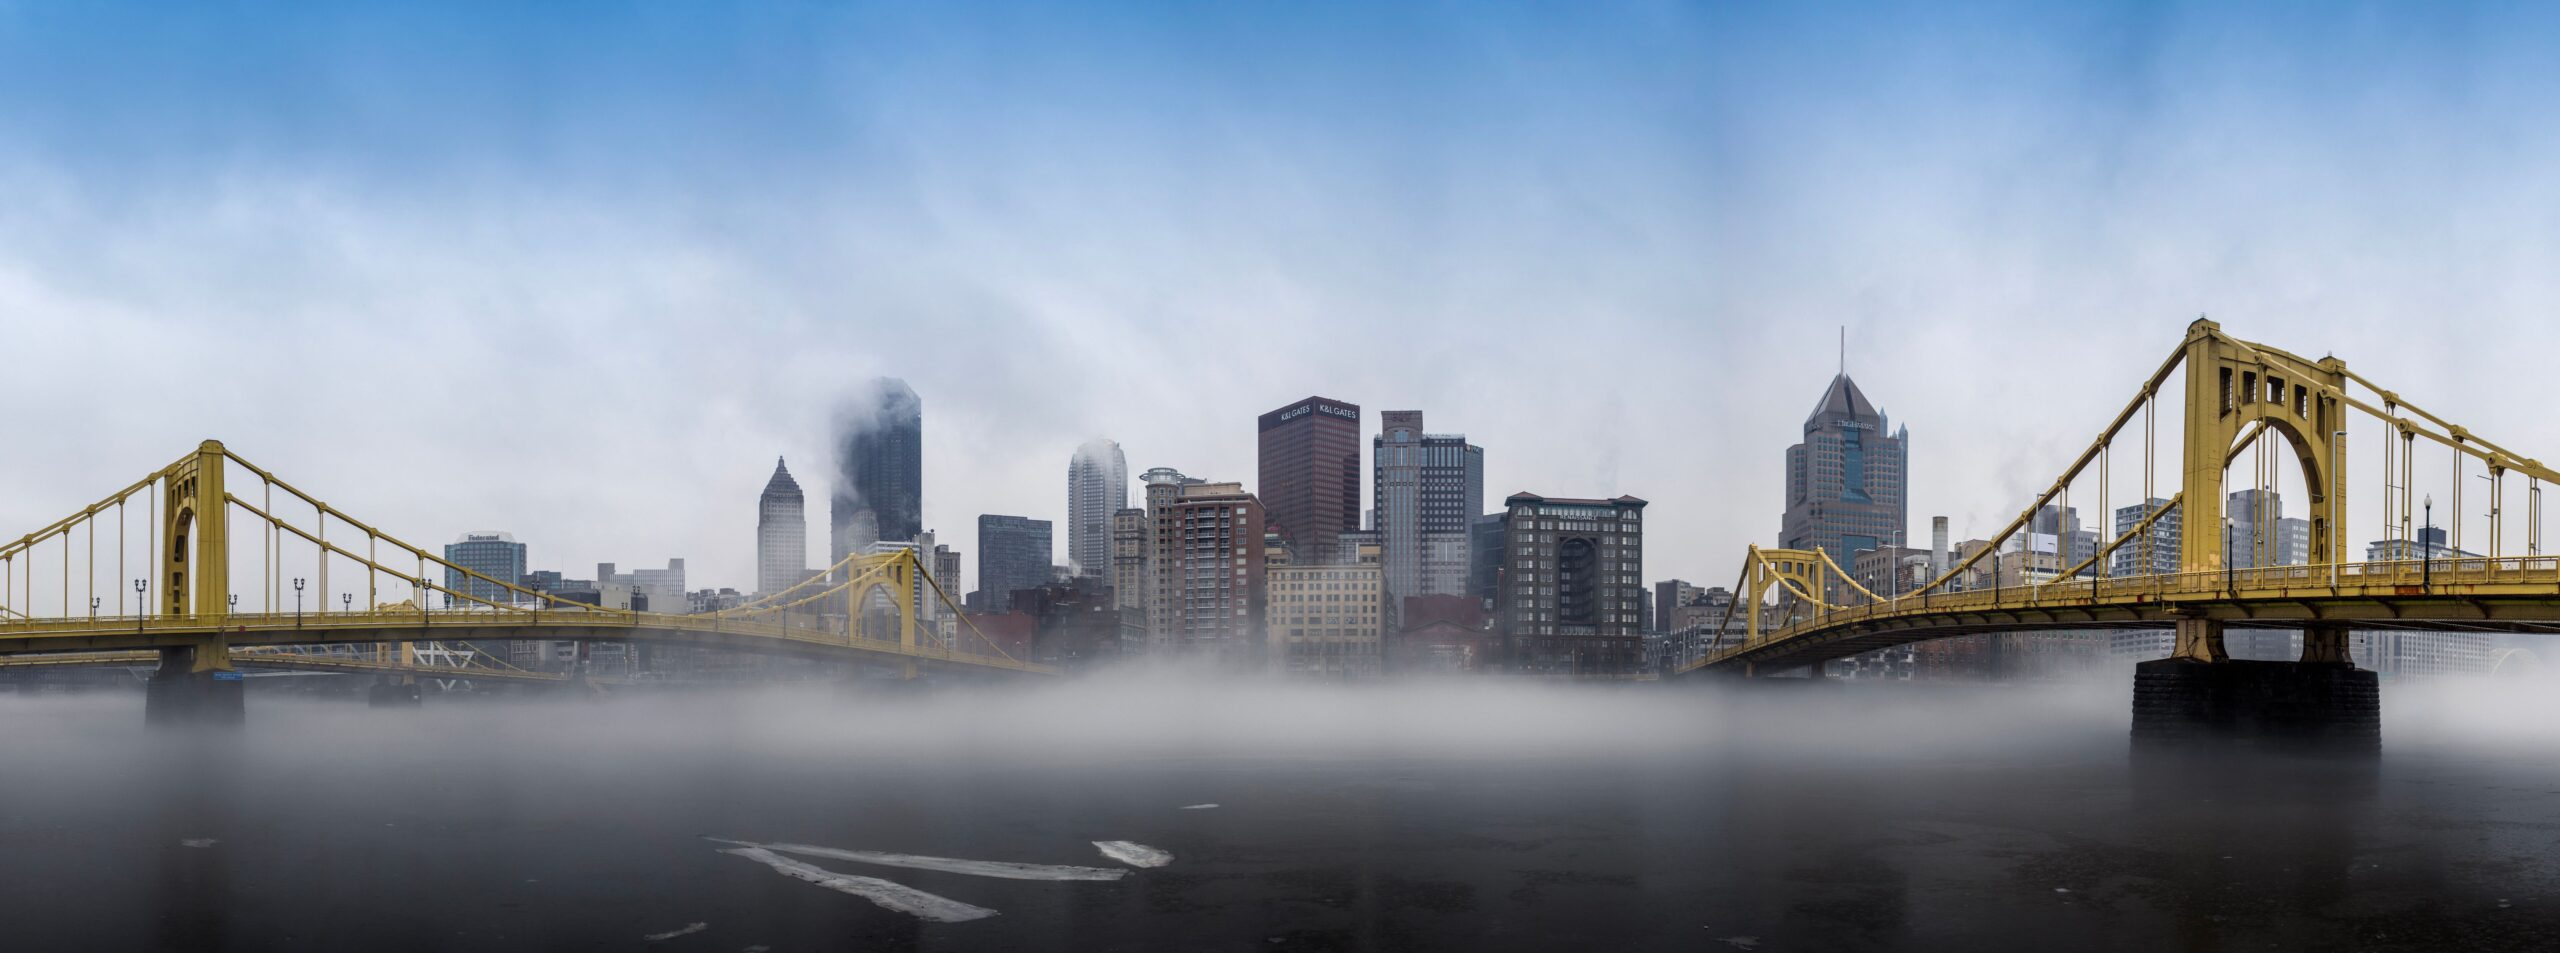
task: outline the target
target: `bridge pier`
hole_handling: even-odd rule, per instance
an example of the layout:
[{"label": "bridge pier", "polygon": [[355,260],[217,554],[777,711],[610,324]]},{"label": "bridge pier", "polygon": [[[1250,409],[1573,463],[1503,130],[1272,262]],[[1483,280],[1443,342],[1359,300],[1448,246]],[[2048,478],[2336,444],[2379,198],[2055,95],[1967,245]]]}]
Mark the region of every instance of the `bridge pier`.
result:
[{"label": "bridge pier", "polygon": [[387,676],[377,676],[376,682],[368,688],[368,703],[371,708],[396,708],[419,707],[422,703],[422,693],[414,678]]},{"label": "bridge pier", "polygon": [[2380,747],[2379,681],[2375,672],[2355,668],[2347,654],[2344,628],[2320,627],[2306,631],[2303,659],[2292,661],[2232,660],[2221,654],[2221,622],[2196,619],[2179,621],[2179,648],[2187,649],[2191,634],[2199,651],[2141,663],[2136,666],[2132,734],[2137,743],[2176,742],[2206,739],[2247,738],[2282,744],[2348,750],[2370,750]]},{"label": "bridge pier", "polygon": [[240,673],[232,668],[227,648],[218,642],[203,646],[163,649],[160,667],[146,683],[145,724],[157,727],[210,726],[239,726],[245,722],[244,683]]}]

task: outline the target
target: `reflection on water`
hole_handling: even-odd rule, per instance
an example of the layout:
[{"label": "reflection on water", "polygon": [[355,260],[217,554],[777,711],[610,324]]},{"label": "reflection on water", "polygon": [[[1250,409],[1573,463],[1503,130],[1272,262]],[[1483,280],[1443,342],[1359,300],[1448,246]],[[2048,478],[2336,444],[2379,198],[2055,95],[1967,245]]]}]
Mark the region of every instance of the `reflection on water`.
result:
[{"label": "reflection on water", "polygon": [[[2553,935],[2560,764],[2547,756],[2560,729],[2539,682],[2391,691],[2380,759],[2298,758],[2243,751],[2129,752],[2125,682],[2019,689],[1802,685],[1570,688],[1458,683],[1360,690],[1132,677],[1020,689],[955,689],[872,698],[850,692],[513,701],[437,699],[408,712],[253,695],[247,731],[205,738],[143,731],[138,695],[0,697],[0,869],[14,949],[535,949],[646,946],[667,949],[1981,949],[2530,948]],[[829,876],[867,878],[994,916],[939,923],[725,854],[708,837],[831,849],[799,857]],[[1096,843],[1126,842],[1170,855],[1160,868],[1117,861]],[[1104,866],[1124,875],[1021,874]]]}]

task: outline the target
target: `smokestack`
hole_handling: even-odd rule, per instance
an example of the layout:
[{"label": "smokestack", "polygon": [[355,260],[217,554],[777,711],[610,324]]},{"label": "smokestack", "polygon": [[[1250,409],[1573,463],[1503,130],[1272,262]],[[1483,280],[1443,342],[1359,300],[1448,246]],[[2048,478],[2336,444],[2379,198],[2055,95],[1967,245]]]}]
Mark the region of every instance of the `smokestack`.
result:
[{"label": "smokestack", "polygon": [[1941,576],[1948,570],[1949,542],[1949,518],[1945,516],[1936,516],[1932,521],[1931,579]]}]

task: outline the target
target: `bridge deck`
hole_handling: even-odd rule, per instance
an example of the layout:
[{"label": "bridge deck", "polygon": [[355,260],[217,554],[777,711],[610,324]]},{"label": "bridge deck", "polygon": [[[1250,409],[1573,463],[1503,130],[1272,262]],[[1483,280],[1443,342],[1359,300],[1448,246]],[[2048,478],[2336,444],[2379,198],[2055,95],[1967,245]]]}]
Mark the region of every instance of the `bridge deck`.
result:
[{"label": "bridge deck", "polygon": [[924,662],[946,666],[1054,675],[1055,668],[1008,658],[881,640],[853,638],[831,629],[712,617],[612,611],[422,612],[411,610],[316,614],[258,613],[0,621],[0,653],[111,651],[188,647],[217,636],[233,647],[346,643],[500,640],[517,639],[638,641],[693,645],[812,657]]},{"label": "bridge deck", "polygon": [[2333,621],[2367,629],[2560,631],[2560,557],[2532,556],[2500,558],[2470,557],[2337,565],[2296,565],[2212,572],[2066,580],[2058,583],[1909,596],[1858,606],[1829,608],[1748,641],[1727,644],[1681,670],[1683,674],[1745,664],[1782,670],[1908,643],[1958,635],[2075,628],[2159,628],[2183,618],[2202,618],[2255,627],[2290,628]]}]

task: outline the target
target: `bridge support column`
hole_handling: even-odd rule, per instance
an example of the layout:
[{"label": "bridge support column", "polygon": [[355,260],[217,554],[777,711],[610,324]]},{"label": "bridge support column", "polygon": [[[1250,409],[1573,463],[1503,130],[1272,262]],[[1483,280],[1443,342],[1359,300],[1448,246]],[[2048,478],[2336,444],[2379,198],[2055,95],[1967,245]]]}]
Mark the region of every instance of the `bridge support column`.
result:
[{"label": "bridge support column", "polygon": [[163,649],[160,667],[146,683],[145,724],[157,727],[205,726],[239,726],[245,722],[244,684],[240,673],[232,668],[227,647],[219,642],[209,642],[199,646]]},{"label": "bridge support column", "polygon": [[[2246,738],[2280,745],[2367,752],[2380,745],[2379,687],[2376,673],[2358,669],[2347,662],[2232,660],[2210,662],[2174,656],[2137,665],[2133,703],[2132,736],[2137,744]],[[2337,642],[2343,655],[2343,632]]]},{"label": "bridge support column", "polygon": [[376,682],[368,688],[368,702],[371,707],[382,708],[418,707],[422,702],[422,693],[414,678],[402,676],[378,676]]},{"label": "bridge support column", "polygon": [[2220,662],[2229,658],[2225,649],[2223,625],[2220,621],[2199,617],[2182,617],[2175,622],[2175,642],[2171,658],[2205,662]]},{"label": "bridge support column", "polygon": [[2306,627],[2303,633],[2303,648],[2299,662],[2307,664],[2319,663],[2353,665],[2348,638],[2349,630],[2343,625],[2323,624]]}]

